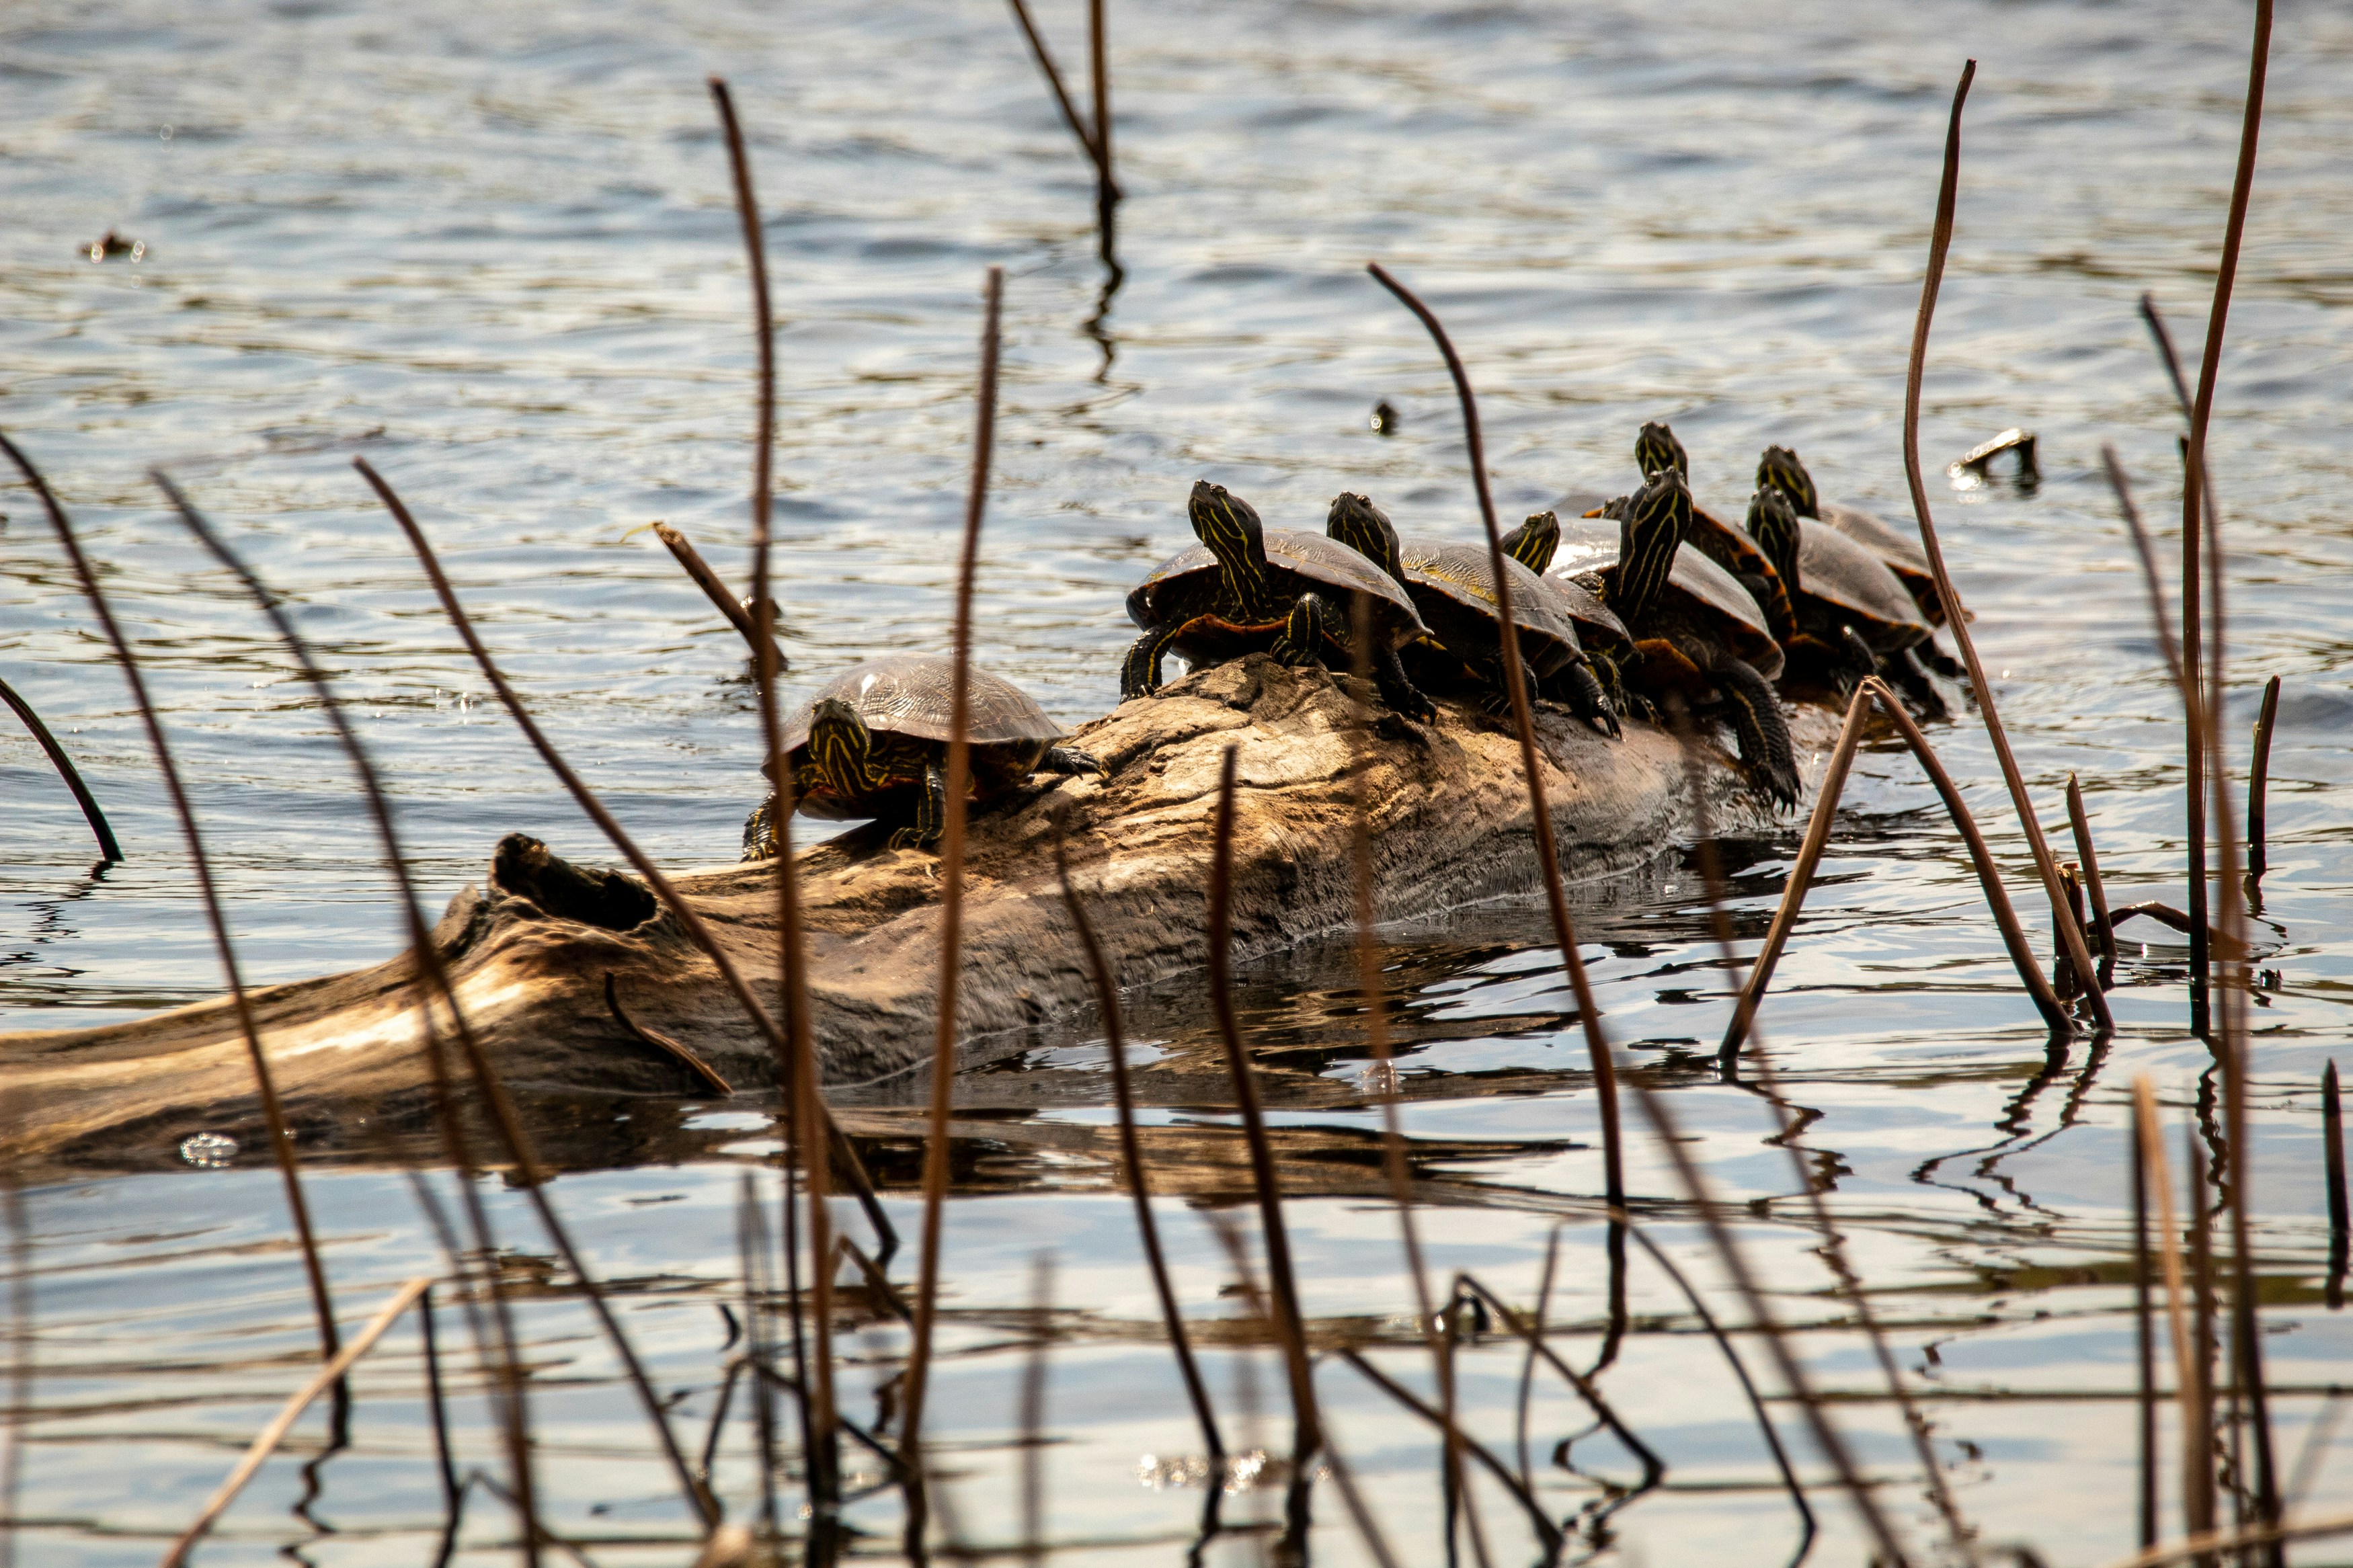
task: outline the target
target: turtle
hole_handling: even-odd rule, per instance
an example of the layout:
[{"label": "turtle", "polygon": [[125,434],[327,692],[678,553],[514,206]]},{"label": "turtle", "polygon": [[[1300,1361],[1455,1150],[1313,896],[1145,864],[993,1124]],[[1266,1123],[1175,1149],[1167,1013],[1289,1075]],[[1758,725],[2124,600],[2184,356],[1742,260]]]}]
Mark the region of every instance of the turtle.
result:
[{"label": "turtle", "polygon": [[1618,526],[1591,519],[1563,524],[1561,543],[1549,576],[1584,579],[1628,625],[1642,658],[1634,680],[1647,696],[1676,695],[1694,704],[1721,698],[1738,742],[1740,755],[1767,795],[1784,804],[1795,804],[1800,789],[1792,740],[1770,680],[1781,674],[1786,660],[1753,597],[1729,573],[1687,543],[1692,524],[1690,492],[1680,472],[1662,468],[1636,494],[1609,504]]},{"label": "turtle", "polygon": [[1934,635],[1901,581],[1881,559],[1862,544],[1814,519],[1799,518],[1786,492],[1767,487],[1754,493],[1747,511],[1746,530],[1774,564],[1789,593],[1799,627],[1798,636],[1783,645],[1789,660],[1845,691],[1852,683],[1845,678],[1885,671],[1925,711],[1942,718],[1946,706],[1926,675],[1914,660],[1913,651]]},{"label": "turtle", "polygon": [[[791,715],[778,739],[800,813],[826,819],[880,818],[896,823],[887,843],[893,848],[933,845],[944,832],[955,673],[953,658],[902,653],[870,660],[843,672]],[[968,735],[972,796],[978,800],[1002,795],[1036,773],[1074,775],[1102,773],[1101,764],[1086,752],[1060,744],[1065,733],[1032,698],[1011,682],[975,667],[968,669]],[[774,790],[744,824],[743,859],[767,858],[776,852]],[[777,776],[773,758],[762,770],[773,782]]]},{"label": "turtle", "polygon": [[[1766,615],[1767,626],[1776,639],[1785,644],[1799,634],[1798,619],[1787,588],[1771,560],[1749,536],[1694,502],[1692,531],[1686,542],[1739,580]],[[1667,423],[1653,421],[1643,424],[1635,441],[1636,464],[1644,479],[1670,468],[1690,483],[1689,459],[1686,451]]]},{"label": "turtle", "polygon": [[[1532,573],[1574,625],[1587,660],[1615,711],[1624,712],[1629,705],[1622,672],[1628,663],[1638,660],[1633,639],[1624,624],[1595,591],[1573,578],[1546,575],[1561,540],[1561,525],[1556,510],[1532,514],[1499,540],[1504,553]],[[1572,694],[1549,682],[1546,694],[1567,703]]]},{"label": "turtle", "polygon": [[[1948,618],[1927,556],[1920,542],[1873,514],[1844,504],[1821,500],[1809,471],[1793,449],[1777,445],[1763,449],[1757,472],[1757,488],[1778,489],[1787,496],[1799,518],[1813,518],[1857,542],[1881,559],[1900,579],[1932,629],[1946,625]],[[1936,646],[1932,638],[1915,650],[1917,660],[1950,679],[1964,681],[1967,673]]]},{"label": "turtle", "polygon": [[[1344,491],[1330,504],[1326,535],[1356,550],[1404,588],[1430,635],[1403,650],[1421,685],[1441,680],[1474,687],[1490,712],[1506,713],[1511,708],[1498,626],[1501,605],[1489,551],[1482,546],[1399,537],[1388,516],[1365,495]],[[1612,737],[1620,733],[1618,720],[1582,649],[1575,623],[1540,577],[1507,554],[1504,563],[1525,679],[1532,700],[1551,685],[1577,715]]]},{"label": "turtle", "polygon": [[1366,600],[1374,633],[1371,660],[1377,686],[1393,712],[1427,723],[1436,721],[1436,709],[1407,676],[1397,649],[1430,633],[1399,584],[1356,551],[1318,533],[1266,528],[1250,503],[1207,480],[1195,482],[1187,503],[1188,519],[1201,542],[1167,559],[1128,595],[1128,616],[1142,630],[1122,666],[1122,700],[1156,693],[1164,655],[1173,650],[1196,668],[1263,648],[1289,667],[1322,662],[1341,669],[1351,668],[1351,603],[1359,595]]}]

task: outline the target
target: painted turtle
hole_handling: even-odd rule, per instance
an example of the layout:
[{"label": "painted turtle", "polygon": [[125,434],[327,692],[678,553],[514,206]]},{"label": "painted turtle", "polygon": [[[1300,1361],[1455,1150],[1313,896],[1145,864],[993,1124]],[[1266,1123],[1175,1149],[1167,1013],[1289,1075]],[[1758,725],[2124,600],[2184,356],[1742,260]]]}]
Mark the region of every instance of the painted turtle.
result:
[{"label": "painted turtle", "polygon": [[[1787,587],[1771,559],[1742,531],[1694,502],[1692,529],[1686,542],[1737,579],[1765,614],[1767,626],[1777,640],[1786,643],[1799,633],[1798,618]],[[1688,453],[1666,423],[1654,421],[1643,424],[1634,443],[1637,467],[1645,481],[1656,473],[1671,468],[1690,484]]]},{"label": "painted turtle", "polygon": [[1686,542],[1692,521],[1689,490],[1679,472],[1663,468],[1638,494],[1609,504],[1619,525],[1586,520],[1565,525],[1550,576],[1586,579],[1630,626],[1643,661],[1631,679],[1646,695],[1677,694],[1694,704],[1721,698],[1738,742],[1740,754],[1770,797],[1793,805],[1800,791],[1793,744],[1770,681],[1783,671],[1785,658],[1753,597],[1731,574]]},{"label": "painted turtle", "polygon": [[[1873,514],[1854,507],[1821,500],[1808,470],[1792,448],[1769,445],[1760,457],[1757,476],[1757,488],[1778,489],[1788,497],[1798,517],[1814,519],[1863,546],[1888,566],[1902,582],[1931,629],[1946,625],[1948,619],[1926,553],[1919,541]],[[1937,647],[1932,638],[1916,648],[1917,660],[1950,679],[1965,681],[1967,672]]]},{"label": "painted turtle", "polygon": [[[1388,516],[1365,495],[1344,492],[1334,500],[1327,516],[1326,536],[1351,547],[1380,568],[1405,590],[1430,635],[1401,651],[1419,684],[1472,686],[1491,713],[1510,711],[1498,624],[1501,603],[1486,547],[1398,536]],[[1573,711],[1609,735],[1620,732],[1616,716],[1586,658],[1574,622],[1540,578],[1507,554],[1504,561],[1523,670],[1533,698],[1550,686],[1564,692]]]},{"label": "painted turtle", "polygon": [[1197,480],[1187,502],[1188,520],[1201,543],[1173,555],[1129,594],[1126,610],[1142,632],[1125,658],[1122,674],[1123,700],[1157,692],[1163,657],[1172,650],[1195,668],[1262,649],[1292,667],[1321,662],[1343,670],[1350,667],[1350,606],[1356,595],[1368,600],[1374,629],[1373,670],[1384,699],[1395,712],[1433,723],[1437,710],[1407,677],[1396,650],[1430,634],[1402,587],[1361,554],[1321,534],[1264,528],[1254,508],[1222,487]]},{"label": "painted turtle", "polygon": [[1784,491],[1763,488],[1751,499],[1746,530],[1773,562],[1790,595],[1800,630],[1784,647],[1792,663],[1844,691],[1852,679],[1883,670],[1924,710],[1941,718],[1946,706],[1926,675],[1913,659],[1913,651],[1933,635],[1901,580],[1869,549],[1816,520],[1799,517]]},{"label": "painted turtle", "polygon": [[[779,739],[802,814],[827,819],[880,818],[899,823],[888,839],[892,848],[932,845],[944,829],[946,758],[952,735],[954,660],[942,656],[901,654],[868,661],[843,672],[789,717]],[[1099,763],[1084,752],[1058,744],[1065,733],[1034,700],[1018,687],[976,667],[968,670],[968,733],[972,798],[986,799],[1018,786],[1034,773],[1080,774],[1102,772]],[[773,790],[745,822],[743,859],[761,859],[776,854],[775,812],[777,798]],[[776,776],[773,759],[762,771],[773,781]]]},{"label": "painted turtle", "polygon": [[[1616,713],[1628,708],[1622,670],[1638,658],[1633,638],[1625,625],[1593,589],[1572,578],[1547,575],[1561,540],[1561,524],[1556,511],[1549,510],[1531,515],[1499,541],[1505,554],[1528,570],[1574,625],[1588,662]],[[1546,695],[1572,705],[1572,694],[1555,682],[1546,683]],[[1613,717],[1610,733],[1619,734]]]}]

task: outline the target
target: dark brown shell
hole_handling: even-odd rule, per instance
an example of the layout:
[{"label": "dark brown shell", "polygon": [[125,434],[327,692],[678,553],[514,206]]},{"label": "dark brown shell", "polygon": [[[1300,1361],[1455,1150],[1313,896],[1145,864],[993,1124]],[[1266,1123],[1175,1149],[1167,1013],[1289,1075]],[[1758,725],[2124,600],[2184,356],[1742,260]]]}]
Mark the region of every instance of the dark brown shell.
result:
[{"label": "dark brown shell", "polygon": [[1854,507],[1832,501],[1820,501],[1819,521],[1865,547],[1902,576],[1933,580],[1932,568],[1918,538],[1899,530],[1875,515]]},{"label": "dark brown shell", "polygon": [[[1399,562],[1409,580],[1491,618],[1500,608],[1487,547],[1406,537],[1399,542]],[[1547,591],[1544,581],[1520,563],[1506,557],[1503,563],[1512,593],[1514,623],[1524,631],[1532,631],[1573,651],[1581,649],[1575,627],[1558,597]]]},{"label": "dark brown shell", "polygon": [[[800,705],[785,723],[780,742],[787,753],[807,743],[815,702],[831,697],[850,704],[871,731],[945,743],[952,739],[954,660],[943,655],[899,654],[867,661],[846,670]],[[974,746],[1015,746],[1042,748],[1060,741],[1065,733],[1034,700],[1014,684],[974,666],[968,670],[969,740]]]},{"label": "dark brown shell", "polygon": [[[1265,529],[1263,538],[1270,564],[1297,580],[1288,589],[1293,594],[1324,588],[1362,593],[1372,598],[1392,647],[1400,646],[1429,634],[1403,589],[1359,552],[1322,534],[1286,529]],[[1158,613],[1158,601],[1174,584],[1184,584],[1197,589],[1207,588],[1219,571],[1215,555],[1198,542],[1170,557],[1129,593],[1127,613],[1139,628],[1157,625],[1166,618]]]},{"label": "dark brown shell", "polygon": [[1832,603],[1843,611],[1887,628],[1916,628],[1920,638],[1931,634],[1907,588],[1882,557],[1864,544],[1819,520],[1800,518],[1797,592]]},{"label": "dark brown shell", "polygon": [[[1779,646],[1769,632],[1763,614],[1747,590],[1725,570],[1687,543],[1680,545],[1668,580],[1671,589],[1681,591],[1687,607],[1707,618],[1722,636],[1728,649],[1758,669],[1767,679],[1777,677],[1786,661]],[[1620,526],[1614,520],[1563,518],[1560,545],[1547,576],[1563,579],[1615,567],[1620,556]]]}]

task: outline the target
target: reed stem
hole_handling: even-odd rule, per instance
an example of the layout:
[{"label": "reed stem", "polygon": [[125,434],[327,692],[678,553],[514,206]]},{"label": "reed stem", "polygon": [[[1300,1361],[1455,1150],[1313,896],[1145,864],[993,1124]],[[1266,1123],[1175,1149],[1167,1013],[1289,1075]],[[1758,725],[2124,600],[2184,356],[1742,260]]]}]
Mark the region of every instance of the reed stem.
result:
[{"label": "reed stem", "polygon": [[2326,1195],[2330,1234],[2330,1249],[2326,1300],[2330,1311],[2339,1310],[2343,1304],[2349,1240],[2353,1240],[2353,1222],[2348,1221],[2347,1164],[2338,1073],[2334,1058],[2326,1064],[2321,1084]]},{"label": "reed stem", "polygon": [[[940,963],[923,1177],[923,1214],[914,1324],[905,1381],[902,1442],[920,1491],[925,1471],[920,1458],[921,1432],[932,1348],[944,1205],[949,1178],[949,1121],[955,1080],[957,1005],[962,967],[962,920],[966,804],[970,790],[969,690],[973,591],[993,447],[997,383],[1003,268],[992,265],[986,277],[976,429],[959,564],[954,625],[954,668],[944,834],[939,851],[941,898]],[[921,1558],[923,1521],[920,1503],[908,1521],[909,1555]]]},{"label": "reed stem", "polygon": [[70,758],[27,700],[0,679],[0,702],[5,702],[26,726],[70,791],[92,831],[104,860],[120,864],[125,858],[108,821]]},{"label": "reed stem", "polygon": [[[1968,629],[1968,616],[1950,576],[1930,512],[1918,453],[1921,395],[1928,336],[1953,232],[1958,178],[1962,110],[1975,73],[1976,60],[1966,63],[1953,99],[1928,262],[1908,362],[1904,427],[1906,476],[1923,543],[1992,745],[2063,940],[2062,946],[2080,975],[2095,973],[2083,931],[2065,914],[2065,899],[2059,874],[1998,711],[1993,685],[1986,676]],[[2112,1032],[2115,1025],[2104,993],[2094,985],[2084,996],[2100,1032]],[[2062,1009],[2052,1026],[2066,1028],[2066,1016]],[[2039,1005],[2049,993],[2043,986],[2036,996]]]},{"label": "reed stem", "polygon": [[[738,601],[682,531],[666,523],[656,522],[651,529],[683,570],[744,640],[749,654],[756,660],[760,654],[761,634],[749,611]],[[789,671],[789,661],[771,637],[769,653],[778,671]]]},{"label": "reed stem", "polygon": [[1232,878],[1238,751],[1229,744],[1222,756],[1208,900],[1208,978],[1212,1006],[1244,1129],[1268,1268],[1272,1321],[1284,1354],[1294,1421],[1291,1499],[1284,1539],[1287,1549],[1303,1555],[1306,1531],[1305,1496],[1311,1464],[1321,1445],[1321,1424],[1308,1357],[1305,1331],[1277,1178],[1254,1068],[1240,1036],[1231,991]]},{"label": "reed stem", "polygon": [[2075,773],[2069,773],[2066,797],[2071,827],[2093,913],[2094,931],[2103,959],[2113,966],[2117,954],[2110,910],[2088,816]]},{"label": "reed stem", "polygon": [[2247,868],[2244,884],[2251,899],[2258,895],[2259,884],[2268,869],[2267,845],[2267,791],[2271,752],[2281,689],[2281,678],[2275,674],[2267,679],[2253,739],[2247,803]]},{"label": "reed stem", "polygon": [[[1208,1393],[1190,1345],[1181,1307],[1170,1279],[1152,1205],[1148,1178],[1136,1130],[1133,1078],[1126,1059],[1123,1020],[1115,984],[1099,940],[1071,880],[1065,826],[1058,820],[1055,845],[1056,866],[1063,898],[1092,982],[1105,1033],[1118,1124],[1121,1155],[1133,1201],[1139,1237],[1180,1374],[1201,1431],[1212,1476],[1223,1478],[1226,1454]],[[1213,1520],[1222,1485],[1208,1486],[1208,1513]]]},{"label": "reed stem", "polygon": [[1463,364],[1439,319],[1417,295],[1377,263],[1367,263],[1367,270],[1418,318],[1435,342],[1452,379],[1462,411],[1468,459],[1488,544],[1492,579],[1496,586],[1500,647],[1531,810],[1537,860],[1556,939],[1572,989],[1588,1047],[1604,1147],[1605,1198],[1612,1208],[1625,1205],[1624,1166],[1616,1068],[1598,1005],[1577,948],[1562,883],[1555,831],[1541,771],[1498,523],[1484,462],[1483,444],[1474,395]]}]

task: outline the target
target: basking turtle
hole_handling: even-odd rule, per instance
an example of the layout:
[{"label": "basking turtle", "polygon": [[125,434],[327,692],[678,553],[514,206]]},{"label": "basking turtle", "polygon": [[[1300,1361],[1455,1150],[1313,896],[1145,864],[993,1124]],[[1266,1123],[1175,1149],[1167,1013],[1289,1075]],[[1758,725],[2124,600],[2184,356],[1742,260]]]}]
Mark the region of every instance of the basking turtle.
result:
[{"label": "basking turtle", "polygon": [[1799,631],[1783,645],[1791,662],[1844,691],[1853,679],[1884,670],[1925,710],[1940,717],[1946,707],[1924,671],[1914,661],[1912,652],[1933,635],[1900,579],[1869,549],[1814,519],[1799,519],[1784,491],[1762,488],[1752,499],[1746,521],[1749,533],[1771,560],[1790,593]]},{"label": "basking turtle", "polygon": [[[1498,627],[1500,600],[1487,548],[1415,538],[1400,539],[1388,516],[1364,495],[1344,492],[1334,500],[1327,517],[1327,536],[1362,553],[1404,588],[1430,633],[1402,651],[1423,685],[1442,681],[1476,688],[1490,712],[1508,712],[1511,705]],[[1504,563],[1524,675],[1532,699],[1552,683],[1576,714],[1612,736],[1619,734],[1618,720],[1587,660],[1575,625],[1540,577],[1507,555]]]},{"label": "basking turtle", "polygon": [[[1767,626],[1777,639],[1785,643],[1799,633],[1797,616],[1787,588],[1770,558],[1743,531],[1694,503],[1692,529],[1686,542],[1739,580],[1766,615]],[[1634,446],[1637,466],[1644,479],[1670,468],[1690,483],[1689,461],[1685,449],[1665,423],[1653,421],[1642,425]]]},{"label": "basking turtle", "polygon": [[[1787,496],[1799,518],[1812,518],[1863,546],[1890,568],[1903,584],[1931,628],[1945,626],[1948,619],[1927,556],[1920,542],[1874,515],[1853,507],[1820,500],[1809,472],[1793,449],[1776,445],[1767,447],[1761,455],[1757,474],[1757,488],[1776,489]],[[1951,679],[1966,679],[1965,670],[1938,648],[1932,638],[1917,649],[1917,659]]]},{"label": "basking turtle", "polygon": [[1122,673],[1123,700],[1157,692],[1163,656],[1173,650],[1196,668],[1263,648],[1289,667],[1322,662],[1338,669],[1350,668],[1351,602],[1358,595],[1369,601],[1374,629],[1373,671],[1383,698],[1394,711],[1424,722],[1435,722],[1436,710],[1406,675],[1397,648],[1430,634],[1399,584],[1357,552],[1318,533],[1264,528],[1253,507],[1221,487],[1197,480],[1188,501],[1188,518],[1201,543],[1175,554],[1130,593],[1126,604],[1131,619],[1144,630],[1126,656]]},{"label": "basking turtle", "polygon": [[1792,742],[1770,681],[1784,668],[1784,658],[1753,598],[1729,573],[1686,543],[1692,522],[1689,491],[1680,473],[1662,468],[1639,493],[1609,506],[1621,516],[1616,528],[1587,520],[1565,525],[1551,576],[1586,579],[1630,627],[1643,661],[1632,677],[1639,689],[1654,696],[1678,695],[1693,704],[1722,699],[1743,759],[1771,797],[1793,805],[1800,790]]},{"label": "basking turtle", "polygon": [[[1499,541],[1505,554],[1527,569],[1573,623],[1586,658],[1615,711],[1622,712],[1629,707],[1622,672],[1630,662],[1639,662],[1633,639],[1624,624],[1594,590],[1572,578],[1546,575],[1561,540],[1561,525],[1556,510],[1534,513]],[[1545,694],[1568,703],[1572,694],[1547,681]]]},{"label": "basking turtle", "polygon": [[[839,676],[789,718],[779,739],[801,813],[828,819],[878,818],[900,822],[887,841],[892,848],[933,845],[944,830],[946,759],[952,736],[954,660],[939,656],[902,654],[863,662]],[[1003,794],[1036,773],[1082,774],[1103,771],[1087,752],[1059,744],[1064,732],[1026,692],[1002,679],[974,667],[968,670],[968,736],[972,797],[978,800]],[[745,823],[743,859],[766,858],[776,852],[773,790]],[[773,781],[776,776],[773,759],[762,771]]]}]

